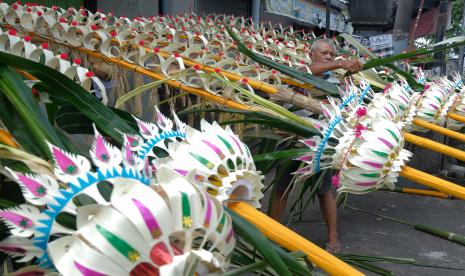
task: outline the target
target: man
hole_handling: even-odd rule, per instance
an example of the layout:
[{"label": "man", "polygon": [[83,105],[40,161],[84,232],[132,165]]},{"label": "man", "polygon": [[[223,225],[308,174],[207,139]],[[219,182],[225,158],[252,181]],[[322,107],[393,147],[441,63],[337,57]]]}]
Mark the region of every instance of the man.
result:
[{"label": "man", "polygon": [[[310,66],[312,74],[323,78],[330,81],[331,75],[330,71],[341,68],[353,73],[355,73],[362,70],[362,63],[358,60],[341,60],[335,61],[335,55],[336,49],[332,41],[328,39],[319,39],[312,44],[311,49],[311,58],[313,62]],[[341,250],[341,245],[339,241],[337,230],[337,204],[331,186],[331,172],[327,171],[323,179],[320,189],[317,194],[319,199],[321,212],[327,226],[327,239],[326,250],[331,253],[339,253]],[[287,201],[287,194],[283,196],[290,179],[286,174],[277,181],[277,187],[276,192],[272,199],[273,201],[271,215],[274,219],[279,219]],[[300,163],[296,162],[290,166],[291,172],[295,171]]]},{"label": "man", "polygon": [[311,58],[313,62],[310,66],[310,69],[313,75],[319,76],[324,78],[331,70],[339,69],[341,68],[350,72],[355,73],[362,70],[362,66],[361,62],[357,59],[349,60],[341,60],[335,61],[335,55],[336,49],[333,42],[329,39],[319,39],[313,43],[310,49],[311,53]]}]

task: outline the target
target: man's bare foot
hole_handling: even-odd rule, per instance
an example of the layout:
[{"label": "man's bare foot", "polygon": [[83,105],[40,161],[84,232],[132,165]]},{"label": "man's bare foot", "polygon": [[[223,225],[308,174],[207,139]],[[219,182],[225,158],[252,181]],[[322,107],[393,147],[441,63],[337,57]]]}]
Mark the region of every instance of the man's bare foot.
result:
[{"label": "man's bare foot", "polygon": [[339,243],[331,245],[327,243],[326,246],[326,251],[332,254],[339,254],[342,250],[342,245]]}]

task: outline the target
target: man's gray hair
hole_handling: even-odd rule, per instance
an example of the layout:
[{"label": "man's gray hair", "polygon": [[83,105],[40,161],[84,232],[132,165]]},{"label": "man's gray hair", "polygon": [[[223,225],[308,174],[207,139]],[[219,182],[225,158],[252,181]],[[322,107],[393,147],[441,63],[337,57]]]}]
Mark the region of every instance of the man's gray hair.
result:
[{"label": "man's gray hair", "polygon": [[331,46],[334,50],[335,52],[336,50],[336,48],[334,43],[331,39],[325,38],[321,38],[323,39],[319,39],[313,42],[310,49],[311,52],[315,52],[318,48],[319,49],[321,44],[324,43]]}]

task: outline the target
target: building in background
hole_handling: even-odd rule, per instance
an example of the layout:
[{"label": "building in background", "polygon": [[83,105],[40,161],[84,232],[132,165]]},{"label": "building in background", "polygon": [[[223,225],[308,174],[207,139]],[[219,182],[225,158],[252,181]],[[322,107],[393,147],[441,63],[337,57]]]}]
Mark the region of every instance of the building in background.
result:
[{"label": "building in background", "polygon": [[[218,14],[231,14],[239,16],[253,17],[262,22],[270,21],[274,24],[282,23],[283,28],[291,25],[295,28],[310,31],[314,31],[318,34],[324,33],[326,24],[326,1],[322,0],[307,1],[303,0],[234,0],[227,1],[221,0],[122,0],[118,1],[110,0],[85,0],[84,3],[87,9],[94,10],[101,9],[104,13],[112,12],[116,15],[123,15],[128,17],[158,15],[159,14],[183,14],[187,12],[193,12],[199,15]],[[349,21],[347,1],[341,0],[331,0],[330,27],[331,35],[342,32],[352,33],[351,23]]]}]

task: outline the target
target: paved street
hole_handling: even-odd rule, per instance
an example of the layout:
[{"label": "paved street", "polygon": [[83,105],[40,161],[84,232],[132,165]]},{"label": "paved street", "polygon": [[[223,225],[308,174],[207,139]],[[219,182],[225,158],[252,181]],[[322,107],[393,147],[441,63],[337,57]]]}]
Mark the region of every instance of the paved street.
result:
[{"label": "paved street", "polygon": [[[340,207],[339,212],[339,228],[340,236],[343,246],[343,253],[380,256],[388,256],[404,258],[413,258],[422,263],[460,268],[465,268],[465,247],[418,231],[409,226],[379,218],[375,216]],[[460,234],[465,235],[465,201],[442,199],[429,197],[379,191],[365,195],[350,195],[346,204],[358,208],[420,224],[425,224]],[[320,214],[318,201],[309,208],[303,222],[291,223],[291,228],[319,245],[324,247],[326,227]],[[398,275],[465,275],[465,271],[459,271],[420,267],[408,265],[390,264],[379,264],[383,267],[393,271]],[[402,178],[399,186],[424,188],[412,184]],[[287,213],[283,217],[282,222],[287,223],[291,214]]]}]

